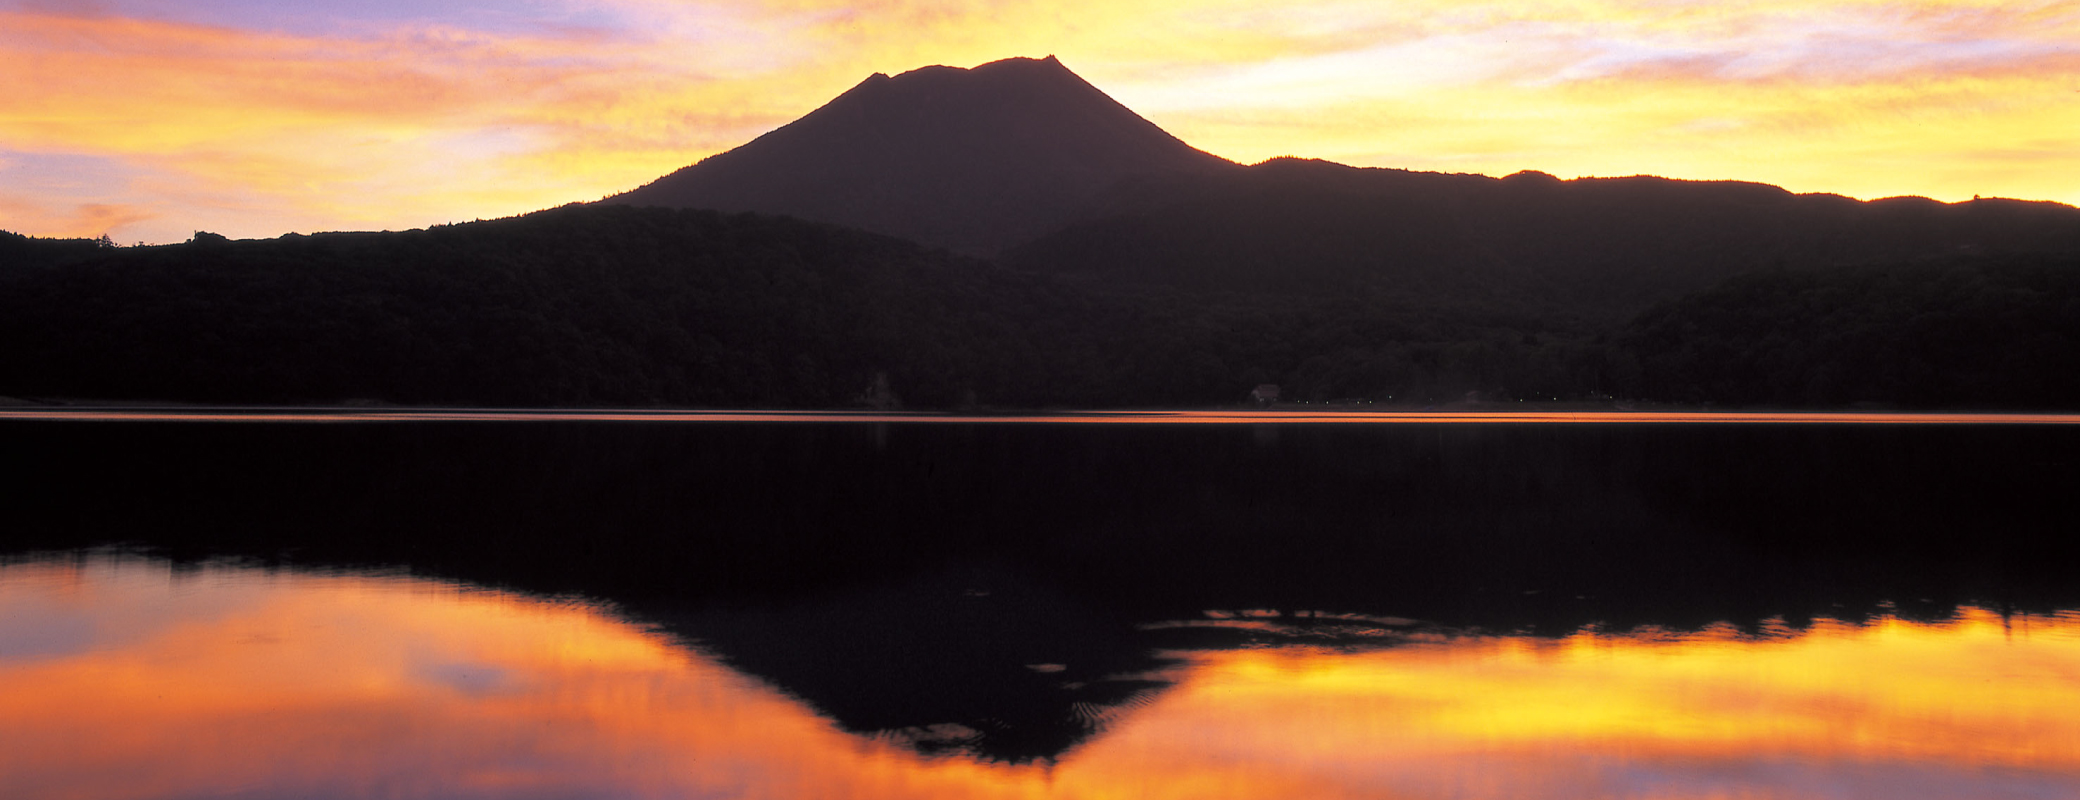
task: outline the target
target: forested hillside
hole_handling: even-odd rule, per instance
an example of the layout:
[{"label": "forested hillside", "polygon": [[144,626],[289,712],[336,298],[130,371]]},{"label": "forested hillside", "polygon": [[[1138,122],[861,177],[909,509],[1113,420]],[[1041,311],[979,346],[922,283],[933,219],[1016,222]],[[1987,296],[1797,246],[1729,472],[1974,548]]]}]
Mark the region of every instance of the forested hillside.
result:
[{"label": "forested hillside", "polygon": [[[884,371],[904,398],[930,405],[953,405],[967,392],[1061,402],[1090,399],[1094,385],[1027,385],[1030,376],[1064,373],[1048,361],[1080,347],[1085,315],[1101,312],[1048,283],[884,237],[778,218],[619,207],[558,209],[519,218],[400,233],[327,234],[234,242],[203,234],[183,245],[114,250],[58,270],[10,268],[0,280],[0,394],[249,402],[330,402],[364,398],[406,403],[576,404],[580,403],[846,405]],[[1062,344],[1055,350],[1030,349],[1032,337]]]},{"label": "forested hillside", "polygon": [[397,233],[345,233],[234,242],[206,233],[183,245],[116,249],[94,241],[0,239],[0,355],[0,395],[46,401],[74,398],[249,403],[384,402],[414,404],[995,408],[1219,405],[1238,403],[1259,383],[1281,384],[1285,401],[1362,401],[1410,407],[1463,402],[1656,400],[1685,403],[1830,407],[1867,401],[1904,407],[2072,408],[2080,365],[2080,257],[2056,255],[1990,255],[1762,270],[1617,323],[1569,313],[1564,299],[1477,291],[1479,282],[1440,267],[1436,284],[1391,290],[1258,292],[1022,271],[873,234],[779,217],[622,206],[574,206],[508,219]]},{"label": "forested hillside", "polygon": [[50,267],[88,259],[115,248],[114,244],[104,236],[99,239],[72,239],[31,237],[0,230],[0,267],[12,272]]},{"label": "forested hillside", "polygon": [[1639,394],[1676,401],[1826,407],[1869,401],[1912,407],[1999,407],[2080,408],[2080,257],[2016,256],[1942,259],[1827,269],[1773,270],[1736,277],[1715,288],[1653,310],[1631,324],[1621,342],[1642,367]]},{"label": "forested hillside", "polygon": [[1009,251],[1004,261],[1022,269],[1204,291],[1370,296],[1434,307],[1509,310],[1556,324],[1611,325],[1649,308],[1754,269],[1876,262],[1955,254],[2080,253],[2080,209],[2054,204],[1991,199],[1947,205],[1921,197],[1862,202],[1835,195],[1797,195],[1771,185],[1639,177],[1563,181],[1542,173],[1521,173],[1504,178],[1356,168],[1324,161],[1277,159],[1248,168],[1188,178],[1149,179],[1124,187],[1087,219]]}]

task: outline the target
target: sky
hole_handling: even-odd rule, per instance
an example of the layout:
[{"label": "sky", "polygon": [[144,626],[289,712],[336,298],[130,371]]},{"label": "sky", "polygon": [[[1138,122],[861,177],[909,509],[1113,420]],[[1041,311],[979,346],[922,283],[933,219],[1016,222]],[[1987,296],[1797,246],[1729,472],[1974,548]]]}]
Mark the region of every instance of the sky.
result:
[{"label": "sky", "polygon": [[1497,175],[1533,168],[1565,177],[1652,174],[1689,179],[1743,179],[1867,199],[1910,194],[1957,202],[1979,195],[2080,203],[2080,0],[1544,0],[1536,2],[1425,0],[1152,0],[712,0],[0,0],[0,229],[41,236],[109,236],[122,244],[184,241],[199,229],[243,239],[330,230],[398,230],[516,214],[625,191],[798,118],[874,73],[1049,55],[1191,145],[1246,164],[1288,154],[1358,165]]}]

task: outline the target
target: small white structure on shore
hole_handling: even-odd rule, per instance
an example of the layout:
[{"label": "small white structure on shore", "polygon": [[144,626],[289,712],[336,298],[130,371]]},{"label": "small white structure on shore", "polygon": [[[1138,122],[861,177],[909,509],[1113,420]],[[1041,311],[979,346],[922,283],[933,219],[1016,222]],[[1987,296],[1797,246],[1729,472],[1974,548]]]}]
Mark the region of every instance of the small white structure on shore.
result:
[{"label": "small white structure on shore", "polygon": [[1277,402],[1280,396],[1280,386],[1273,384],[1259,384],[1250,393],[1251,400],[1259,406],[1268,406]]}]

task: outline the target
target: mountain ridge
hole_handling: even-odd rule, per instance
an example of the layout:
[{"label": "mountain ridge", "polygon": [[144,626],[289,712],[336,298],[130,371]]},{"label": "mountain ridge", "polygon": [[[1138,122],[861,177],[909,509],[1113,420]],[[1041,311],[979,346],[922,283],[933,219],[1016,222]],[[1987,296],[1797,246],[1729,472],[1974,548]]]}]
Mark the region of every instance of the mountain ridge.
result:
[{"label": "mountain ridge", "polygon": [[1199,151],[1125,107],[1051,57],[1002,59],[966,69],[931,65],[893,76],[878,72],[793,123],[604,202],[774,213],[848,226],[998,260],[1019,269],[1077,276],[1116,285],[1160,285],[1184,290],[1380,296],[1402,304],[1520,306],[1524,315],[1611,324],[1729,277],[1762,267],[1860,263],[1957,253],[2080,252],[2080,209],[2047,202],[1989,199],[1947,204],[1917,196],[1863,200],[1742,180],[1686,180],[1647,175],[1563,179],[1530,169],[1502,177],[1359,167],[1288,155],[1245,166]]},{"label": "mountain ridge", "polygon": [[1915,196],[1864,201],[1827,193],[1796,194],[1775,185],[1742,181],[1690,181],[1652,176],[1562,179],[1529,170],[1504,177],[1353,167],[1320,160],[1281,158],[1222,174],[1149,183],[1114,194],[1110,207],[1003,253],[1002,262],[1023,270],[1081,276],[1089,280],[1211,291],[1381,296],[1431,304],[1516,296],[1550,319],[1557,313],[1607,325],[1743,272],[1762,268],[1841,265],[1945,255],[2080,252],[2080,209],[2043,201],[1985,199],[1949,204]]}]

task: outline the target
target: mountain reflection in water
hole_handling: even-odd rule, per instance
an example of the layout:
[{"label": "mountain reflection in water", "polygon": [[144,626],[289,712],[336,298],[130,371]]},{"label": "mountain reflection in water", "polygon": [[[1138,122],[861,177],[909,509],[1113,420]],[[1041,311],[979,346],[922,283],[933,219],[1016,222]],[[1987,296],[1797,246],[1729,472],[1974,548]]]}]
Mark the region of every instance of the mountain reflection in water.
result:
[{"label": "mountain reflection in water", "polygon": [[1248,630],[1257,646],[1174,650],[1168,688],[1107,712],[1110,727],[1049,763],[1010,764],[963,756],[928,756],[888,737],[852,735],[785,694],[730,669],[700,648],[591,602],[516,594],[395,575],[268,570],[218,563],[184,567],[137,556],[97,554],[35,559],[0,567],[0,782],[12,797],[629,797],[866,798],[1119,797],[2051,797],[2080,793],[2080,613],[2000,616],[1974,607],[1932,623],[1882,617],[1860,624],[1821,619],[1803,627],[1575,633],[1561,638],[1459,634],[1370,619],[1317,620],[1249,613],[1143,626],[1151,636],[1182,629]]},{"label": "mountain reflection in water", "polygon": [[[1136,424],[808,416],[786,422],[634,414],[610,422],[556,413],[409,421],[242,414],[237,422],[1,418],[0,572],[0,795],[30,797],[272,797],[1715,796],[1840,796],[2073,796],[2069,637],[2080,548],[2080,426],[2065,424],[1709,424],[1705,421]],[[1979,608],[2006,614],[2014,640]]]}]

